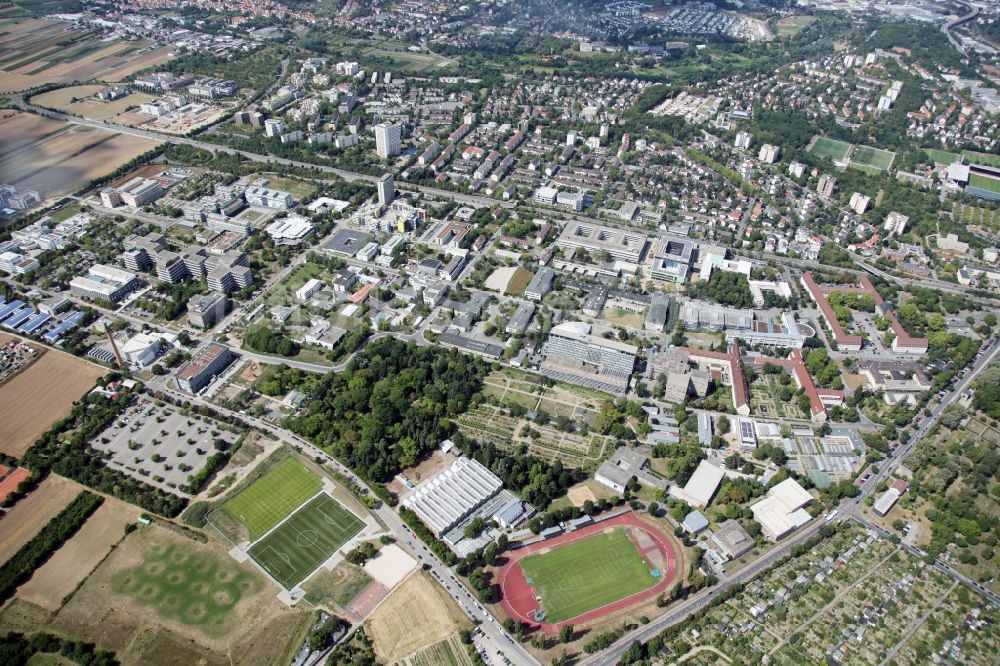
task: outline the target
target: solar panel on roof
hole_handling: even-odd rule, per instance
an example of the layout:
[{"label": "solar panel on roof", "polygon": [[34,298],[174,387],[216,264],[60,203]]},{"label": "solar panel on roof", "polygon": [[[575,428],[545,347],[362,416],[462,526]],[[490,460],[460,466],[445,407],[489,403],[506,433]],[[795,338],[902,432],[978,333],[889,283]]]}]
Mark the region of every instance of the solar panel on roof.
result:
[{"label": "solar panel on roof", "polygon": [[34,309],[30,306],[20,310],[3,322],[3,326],[13,330],[19,326],[35,313]]},{"label": "solar panel on roof", "polygon": [[2,321],[23,306],[24,302],[20,300],[15,300],[10,303],[0,308],[0,321]]},{"label": "solar panel on roof", "polygon": [[23,333],[32,333],[48,322],[52,318],[50,314],[46,313],[39,313],[20,326],[19,331]]}]

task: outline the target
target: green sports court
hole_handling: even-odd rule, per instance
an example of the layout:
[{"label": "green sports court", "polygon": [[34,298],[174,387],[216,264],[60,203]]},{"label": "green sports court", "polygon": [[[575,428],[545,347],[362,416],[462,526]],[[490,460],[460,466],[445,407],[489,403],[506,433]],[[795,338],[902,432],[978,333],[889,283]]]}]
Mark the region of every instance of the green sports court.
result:
[{"label": "green sports court", "polygon": [[322,487],[322,483],[318,477],[307,469],[297,458],[289,457],[279,463],[250,485],[222,505],[221,511],[247,528],[251,540],[258,539],[283,520],[305,501],[318,493]]},{"label": "green sports court", "polygon": [[320,493],[307,502],[287,519],[251,546],[247,553],[284,588],[292,589],[306,578],[322,563],[362,530],[365,523],[328,495]]}]

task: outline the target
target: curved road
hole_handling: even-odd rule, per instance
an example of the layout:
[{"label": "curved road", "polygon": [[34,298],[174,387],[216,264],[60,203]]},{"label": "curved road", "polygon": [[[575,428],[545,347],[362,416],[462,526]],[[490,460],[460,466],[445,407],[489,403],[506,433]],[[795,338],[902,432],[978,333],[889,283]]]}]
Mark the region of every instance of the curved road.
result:
[{"label": "curved road", "polygon": [[965,48],[957,38],[956,39],[950,30],[973,19],[978,15],[980,11],[978,7],[974,7],[965,3],[960,0],[956,0],[957,3],[971,10],[969,14],[957,18],[942,25],[942,31],[954,47],[963,54],[965,54]]}]

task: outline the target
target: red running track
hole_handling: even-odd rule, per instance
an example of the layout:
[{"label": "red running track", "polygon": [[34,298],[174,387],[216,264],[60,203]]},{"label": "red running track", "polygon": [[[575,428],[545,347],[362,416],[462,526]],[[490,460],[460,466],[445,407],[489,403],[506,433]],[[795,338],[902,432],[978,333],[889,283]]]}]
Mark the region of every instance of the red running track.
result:
[{"label": "red running track", "polygon": [[[656,596],[671,586],[677,574],[677,557],[672,544],[659,530],[639,520],[635,513],[630,511],[550,539],[536,542],[505,554],[508,559],[498,573],[498,582],[502,596],[500,604],[506,614],[514,620],[524,622],[548,634],[555,634],[565,624],[581,624],[595,620]],[[661,571],[661,581],[645,590],[556,624],[534,622],[534,612],[540,608],[533,589],[528,583],[519,562],[522,558],[544,549],[555,547],[581,539],[615,526],[628,526],[644,530],[655,541],[655,545],[643,551],[643,555],[654,549],[662,553],[667,563],[667,572]]]}]

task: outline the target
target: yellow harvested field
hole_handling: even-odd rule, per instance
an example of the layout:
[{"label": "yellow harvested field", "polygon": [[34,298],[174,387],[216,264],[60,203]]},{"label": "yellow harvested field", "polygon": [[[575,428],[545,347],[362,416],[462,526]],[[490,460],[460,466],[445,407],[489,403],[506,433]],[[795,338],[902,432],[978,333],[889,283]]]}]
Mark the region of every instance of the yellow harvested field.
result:
[{"label": "yellow harvested field", "polygon": [[31,102],[39,106],[55,109],[93,120],[108,121],[123,125],[132,125],[147,122],[150,118],[127,110],[153,100],[153,96],[143,93],[133,93],[123,98],[112,101],[103,101],[92,96],[105,87],[101,85],[84,85],[64,88],[48,92],[32,97]]},{"label": "yellow harvested field", "polygon": [[48,430],[54,422],[68,415],[73,404],[95,385],[96,379],[103,374],[103,369],[63,352],[49,350],[30,366],[0,387],[0,452],[20,458],[42,433]]},{"label": "yellow harvested field", "polygon": [[26,497],[19,501],[2,519],[0,533],[0,563],[5,562],[26,543],[41,531],[51,518],[57,514],[75,498],[82,488],[79,484],[51,473],[39,486]]},{"label": "yellow harvested field", "polygon": [[117,82],[140,70],[167,62],[172,58],[171,47],[154,48],[148,39],[132,42],[116,40],[102,41],[97,33],[73,28],[68,22],[49,19],[32,19],[0,26],[0,92],[12,92],[52,83],[69,83],[75,81],[94,81]]},{"label": "yellow harvested field", "polygon": [[115,543],[124,537],[125,525],[136,521],[140,511],[129,504],[109,498],[87,521],[76,534],[33,574],[32,578],[18,589],[18,597],[54,612],[62,606],[63,601],[102,561]]},{"label": "yellow harvested field", "polygon": [[471,627],[471,623],[445,591],[423,571],[411,576],[392,592],[373,613],[367,624],[374,643],[375,652],[381,663],[393,663],[422,648],[444,640],[454,633]]},{"label": "yellow harvested field", "polygon": [[3,174],[3,181],[22,189],[35,189],[45,198],[64,195],[83,187],[92,180],[108,173],[137,156],[157,146],[159,142],[43,118],[28,113],[14,113],[0,116],[0,135],[13,138],[0,146],[0,170]]}]

